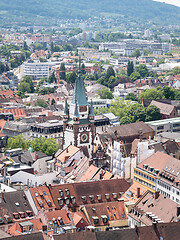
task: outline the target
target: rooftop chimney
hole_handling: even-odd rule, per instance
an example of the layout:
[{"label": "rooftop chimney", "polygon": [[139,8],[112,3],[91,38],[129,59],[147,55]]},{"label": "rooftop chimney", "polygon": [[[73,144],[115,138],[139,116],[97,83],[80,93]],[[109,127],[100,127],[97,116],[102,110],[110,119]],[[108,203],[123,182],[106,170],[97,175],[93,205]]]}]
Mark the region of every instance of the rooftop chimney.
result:
[{"label": "rooftop chimney", "polygon": [[155,198],[156,200],[159,196],[159,191],[156,191],[155,194]]},{"label": "rooftop chimney", "polygon": [[137,187],[137,198],[141,197],[140,196],[140,187]]},{"label": "rooftop chimney", "polygon": [[180,205],[178,205],[177,208],[177,217],[180,216]]}]

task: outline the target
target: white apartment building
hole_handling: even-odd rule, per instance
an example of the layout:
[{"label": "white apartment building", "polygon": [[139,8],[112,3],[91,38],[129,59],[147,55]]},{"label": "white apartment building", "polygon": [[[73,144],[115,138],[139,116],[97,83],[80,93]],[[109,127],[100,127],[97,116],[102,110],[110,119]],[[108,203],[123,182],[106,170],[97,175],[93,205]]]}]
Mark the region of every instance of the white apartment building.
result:
[{"label": "white apartment building", "polygon": [[38,62],[34,63],[35,62],[31,63],[27,62],[28,63],[24,63],[23,72],[23,76],[31,76],[33,80],[38,80],[44,77],[48,78],[50,74],[50,67],[48,63],[47,62],[43,63]]}]

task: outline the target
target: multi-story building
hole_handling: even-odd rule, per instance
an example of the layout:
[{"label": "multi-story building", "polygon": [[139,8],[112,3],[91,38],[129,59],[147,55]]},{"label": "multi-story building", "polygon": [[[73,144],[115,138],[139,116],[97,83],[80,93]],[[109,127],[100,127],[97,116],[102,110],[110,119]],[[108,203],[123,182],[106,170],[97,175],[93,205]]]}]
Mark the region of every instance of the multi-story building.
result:
[{"label": "multi-story building", "polygon": [[56,120],[50,120],[47,122],[36,124],[31,125],[31,130],[30,135],[32,140],[33,139],[41,137],[49,138],[53,138],[62,146],[63,141],[62,141],[63,123],[62,121]]},{"label": "multi-story building", "polygon": [[157,190],[174,201],[178,202],[180,201],[179,178],[180,169],[179,160],[174,158],[171,156],[161,152],[156,152],[145,160],[139,164],[138,164],[136,168],[134,168],[134,177],[132,181],[137,182],[141,185],[145,186],[148,190],[154,193]]},{"label": "multi-story building", "polygon": [[155,131],[155,135],[156,135],[163,132],[180,132],[180,117],[176,117],[178,118],[173,118],[160,120],[148,122],[145,123],[148,125]]},{"label": "multi-story building", "polygon": [[50,74],[50,68],[48,63],[46,62],[41,63],[35,62],[37,63],[31,62],[26,62],[28,63],[24,63],[23,71],[23,75],[25,76],[28,75],[26,76],[30,76],[34,79],[32,80],[38,80],[44,77],[48,78]]}]

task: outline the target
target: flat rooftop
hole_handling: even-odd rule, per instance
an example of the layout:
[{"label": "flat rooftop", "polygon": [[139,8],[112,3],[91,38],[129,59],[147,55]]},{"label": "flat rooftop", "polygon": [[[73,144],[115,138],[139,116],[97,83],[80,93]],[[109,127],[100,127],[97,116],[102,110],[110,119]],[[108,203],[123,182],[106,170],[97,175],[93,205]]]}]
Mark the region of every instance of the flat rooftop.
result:
[{"label": "flat rooftop", "polygon": [[180,121],[180,117],[176,117],[178,118],[174,118],[159,120],[155,121],[145,122],[146,124],[155,126],[158,125],[163,125],[171,123],[179,123]]}]

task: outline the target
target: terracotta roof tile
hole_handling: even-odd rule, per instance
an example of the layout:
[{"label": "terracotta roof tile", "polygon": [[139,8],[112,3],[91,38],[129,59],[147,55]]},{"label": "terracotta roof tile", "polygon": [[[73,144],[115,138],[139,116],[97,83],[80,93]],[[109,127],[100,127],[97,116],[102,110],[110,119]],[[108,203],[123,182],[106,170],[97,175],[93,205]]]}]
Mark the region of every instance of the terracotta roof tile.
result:
[{"label": "terracotta roof tile", "polygon": [[[126,192],[129,187],[129,186],[128,182],[124,179],[113,179],[109,180],[103,180],[86,182],[82,182],[65,184],[50,186],[49,189],[51,193],[51,195],[56,206],[56,209],[60,209],[65,205],[65,201],[64,197],[70,198],[70,196],[74,196],[76,201],[75,201],[74,205],[71,200],[70,199],[69,204],[68,207],[72,208],[77,207],[81,205],[88,204],[92,203],[92,199],[90,199],[90,196],[94,195],[94,203],[105,202],[113,201],[118,200],[113,198],[113,193],[117,193],[117,198],[119,198],[120,197],[119,192]],[[63,199],[63,205],[60,205],[58,201],[59,197]],[[99,195],[100,193],[102,197],[100,201],[98,200],[97,195]],[[105,194],[109,194],[109,198],[107,198]],[[67,190],[69,190],[69,194],[67,196]],[[86,201],[84,201],[84,196],[86,199]],[[61,192],[63,193],[61,197]]]}]

